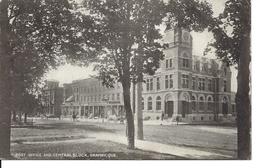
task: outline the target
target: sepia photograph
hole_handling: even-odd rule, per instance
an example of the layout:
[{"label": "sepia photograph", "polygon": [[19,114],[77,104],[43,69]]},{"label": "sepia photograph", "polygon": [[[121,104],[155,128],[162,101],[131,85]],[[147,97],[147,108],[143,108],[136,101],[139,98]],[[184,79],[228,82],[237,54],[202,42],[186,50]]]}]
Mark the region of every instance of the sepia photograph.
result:
[{"label": "sepia photograph", "polygon": [[0,0],[0,160],[251,160],[251,24],[251,0],[245,0]]}]

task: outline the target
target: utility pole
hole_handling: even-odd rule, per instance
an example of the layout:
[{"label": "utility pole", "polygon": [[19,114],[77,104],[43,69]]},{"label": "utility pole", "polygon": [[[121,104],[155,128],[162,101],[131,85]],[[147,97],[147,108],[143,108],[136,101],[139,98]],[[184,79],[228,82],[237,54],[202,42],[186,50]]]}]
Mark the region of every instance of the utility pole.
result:
[{"label": "utility pole", "polygon": [[137,121],[136,119],[137,123],[137,139],[141,140],[145,139],[143,137],[143,120],[142,103],[142,82],[140,81],[138,81],[136,85],[136,92],[137,90],[136,98],[137,96],[136,101],[137,99],[136,104],[136,113]]}]

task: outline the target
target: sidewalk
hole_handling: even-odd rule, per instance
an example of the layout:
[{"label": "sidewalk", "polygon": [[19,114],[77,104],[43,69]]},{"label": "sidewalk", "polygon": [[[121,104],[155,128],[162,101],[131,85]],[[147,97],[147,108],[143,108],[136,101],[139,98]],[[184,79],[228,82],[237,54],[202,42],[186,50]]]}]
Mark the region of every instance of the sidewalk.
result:
[{"label": "sidewalk", "polygon": [[[164,121],[158,120],[150,120],[146,121],[143,121],[143,124],[146,125],[177,125],[177,123],[178,122],[173,121],[169,121],[165,120]],[[93,119],[83,118],[79,118],[78,121],[83,122],[87,122],[100,123],[104,122],[105,123],[120,123],[120,121],[116,121],[104,119]],[[178,123],[180,125],[183,125],[187,123],[179,122]],[[67,118],[62,119],[64,120],[71,121],[71,119]],[[120,124],[125,124],[126,120],[124,123],[122,123]]]},{"label": "sidewalk", "polygon": [[[230,159],[235,159],[231,156],[218,154],[216,153],[208,152],[188,147],[173,145],[168,145],[160,143],[142,140],[135,140],[135,145],[137,149],[141,149],[142,150],[156,152],[160,153],[173,155],[183,157],[189,159],[219,159],[223,160]],[[96,134],[92,136],[94,136],[98,139],[101,140],[105,140],[114,142],[122,144],[127,144],[127,138],[119,135],[109,134]]]}]

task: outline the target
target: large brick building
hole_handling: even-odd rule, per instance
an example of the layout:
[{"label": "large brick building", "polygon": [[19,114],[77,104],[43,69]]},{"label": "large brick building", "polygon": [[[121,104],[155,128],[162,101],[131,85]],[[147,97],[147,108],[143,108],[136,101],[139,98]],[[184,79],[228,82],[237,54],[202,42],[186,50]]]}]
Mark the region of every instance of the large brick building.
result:
[{"label": "large brick building", "polygon": [[70,117],[74,114],[81,117],[93,118],[96,117],[107,117],[112,115],[119,116],[123,116],[124,109],[123,108],[123,103],[122,90],[121,85],[117,84],[114,88],[107,88],[102,85],[100,81],[94,78],[88,78],[90,79],[78,80],[74,81],[70,84],[66,84],[64,87],[64,94],[68,93],[68,89],[72,89],[72,93],[69,97],[67,96],[62,106],[62,111],[63,117]]},{"label": "large brick building", "polygon": [[41,103],[43,107],[43,111],[46,116],[49,116],[60,117],[61,113],[61,105],[63,102],[63,88],[61,87],[59,87],[59,82],[55,80],[46,80],[45,83],[45,85],[42,91],[41,98]]},{"label": "large brick building", "polygon": [[164,113],[167,117],[175,119],[178,115],[183,121],[199,121],[212,120],[225,117],[229,118],[232,116],[231,95],[231,69],[218,60],[213,59],[209,59],[204,56],[196,56],[192,55],[192,37],[190,33],[184,30],[178,29],[173,30],[166,30],[165,35],[164,42],[168,43],[169,47],[164,51],[165,55],[165,59],[161,63],[160,67],[154,76],[145,76],[146,83],[143,86],[143,106],[144,114],[152,116],[154,115],[158,116],[158,113]]},{"label": "large brick building", "polygon": [[[167,30],[165,33],[164,42],[168,43],[169,47],[164,50],[165,59],[160,62],[160,67],[153,76],[145,75],[144,80],[142,94],[142,102],[144,117],[148,116],[153,119],[161,117],[161,114],[164,113],[166,118],[175,120],[177,116],[183,121],[191,122],[196,121],[207,121],[222,118],[231,118],[235,111],[234,105],[231,92],[231,71],[229,67],[217,60],[208,58],[204,56],[196,56],[192,55],[192,36],[188,31],[178,29],[174,30]],[[72,89],[72,93],[63,104],[63,114],[66,116],[76,113],[81,116],[90,117],[96,117],[104,115],[122,115],[123,111],[123,100],[121,84],[117,84],[114,88],[109,89],[104,87],[97,79],[90,78],[76,81],[69,84]]]}]

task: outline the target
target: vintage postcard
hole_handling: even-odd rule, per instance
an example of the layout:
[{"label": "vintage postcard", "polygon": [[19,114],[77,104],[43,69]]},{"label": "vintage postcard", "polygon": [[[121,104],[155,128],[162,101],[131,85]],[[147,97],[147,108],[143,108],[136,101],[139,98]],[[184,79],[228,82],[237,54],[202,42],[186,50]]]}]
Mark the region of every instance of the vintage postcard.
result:
[{"label": "vintage postcard", "polygon": [[0,0],[0,160],[7,160],[251,160],[251,111],[250,74],[249,67],[251,59],[250,51],[251,41],[251,4],[250,0],[97,0]]}]

